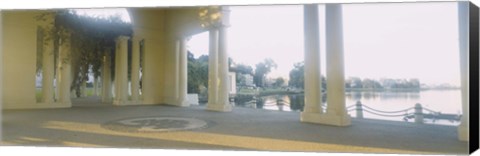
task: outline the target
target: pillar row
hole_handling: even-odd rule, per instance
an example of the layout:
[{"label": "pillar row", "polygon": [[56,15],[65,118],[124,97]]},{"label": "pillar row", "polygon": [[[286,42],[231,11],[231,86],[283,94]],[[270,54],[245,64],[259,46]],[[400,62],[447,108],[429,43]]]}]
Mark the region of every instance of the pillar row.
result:
[{"label": "pillar row", "polygon": [[461,93],[461,97],[462,113],[461,122],[457,129],[458,135],[458,139],[464,141],[469,141],[469,71],[469,29],[469,1],[458,2],[458,21],[459,43],[460,67]]},{"label": "pillar row", "polygon": [[136,36],[135,35],[132,39],[132,52],[131,79],[131,85],[132,101],[136,103],[138,102],[139,98],[139,89],[140,85],[139,80],[140,60],[140,39]]},{"label": "pillar row", "polygon": [[59,56],[58,72],[59,95],[59,102],[63,105],[69,107],[71,106],[70,92],[71,82],[71,57],[71,41],[69,37],[66,37],[66,39],[60,41]]},{"label": "pillar row", "polygon": [[[209,84],[209,87],[215,87],[216,94],[212,95],[217,97],[208,98],[217,100],[214,102],[209,102],[207,106],[207,110],[226,112],[232,111],[233,107],[229,101],[229,81],[228,76],[229,68],[228,63],[227,40],[227,29],[229,25],[229,17],[230,11],[228,7],[222,6],[221,10],[222,14],[222,18],[218,27],[218,42],[216,36],[216,31],[212,29],[210,36],[210,53],[214,55],[216,60],[211,60],[214,62],[209,62],[209,72],[214,67],[213,72],[217,72],[209,74],[209,83],[214,82],[213,86]],[[218,55],[215,55],[215,52],[218,52]],[[210,66],[212,64],[216,64],[217,65]],[[210,75],[215,76],[217,77],[211,77]]]},{"label": "pillar row", "polygon": [[115,105],[125,105],[128,99],[128,41],[129,37],[125,36],[121,36],[116,39],[115,61],[115,95],[113,103]]},{"label": "pillar row", "polygon": [[44,103],[47,104],[52,104],[54,101],[54,51],[53,40],[46,39],[46,35],[44,35],[44,40],[43,38],[44,44],[41,46],[43,46],[43,50],[42,71],[42,92],[43,94],[42,98]]},{"label": "pillar row", "polygon": [[81,92],[80,95],[80,97],[87,97],[87,81],[86,80],[82,80],[80,92]]},{"label": "pillar row", "polygon": [[111,102],[112,98],[112,89],[111,70],[111,59],[110,52],[108,51],[104,53],[106,54],[103,59],[102,76],[102,102],[107,103]]},{"label": "pillar row", "polygon": [[301,114],[301,121],[306,122],[331,125],[340,126],[346,126],[351,124],[350,118],[345,110],[344,79],[343,45],[342,18],[342,9],[340,4],[326,4],[326,30],[327,76],[327,109],[325,113],[322,107],[322,102],[320,62],[320,46],[318,12],[318,4],[309,4],[304,6],[304,14],[305,70],[305,106],[304,110]]},{"label": "pillar row", "polygon": [[[0,42],[0,64],[2,64],[2,67],[0,67],[0,108],[3,108],[3,75],[3,67],[4,69],[3,62],[3,42]],[[0,34],[3,34],[3,24],[0,24]],[[1,110],[0,113],[0,121],[4,121],[2,117],[3,117],[2,112]],[[2,19],[3,15],[1,11],[0,12],[0,21],[2,21]],[[0,135],[0,140],[3,140],[2,135]],[[4,128],[1,126],[4,124],[0,124],[0,129]]]},{"label": "pillar row", "polygon": [[326,4],[326,53],[327,57],[326,61],[327,73],[327,113],[326,111],[327,116],[333,120],[335,125],[342,126],[349,125],[351,124],[351,120],[346,110],[345,93],[345,87],[344,60],[343,39],[342,6],[339,4]]},{"label": "pillar row", "polygon": [[301,121],[308,121],[307,117],[311,114],[321,114],[322,112],[321,107],[322,103],[321,84],[321,78],[320,55],[320,46],[318,12],[318,5],[304,5],[304,49],[305,63],[304,67],[305,81],[304,87],[305,91],[305,107],[303,112],[301,116]]},{"label": "pillar row", "polygon": [[93,95],[95,96],[99,96],[100,92],[98,91],[99,87],[99,84],[100,78],[96,77],[94,77],[93,82]]},{"label": "pillar row", "polygon": [[217,104],[218,94],[217,96],[218,90],[217,92],[218,86],[218,74],[217,70],[218,62],[218,30],[214,29],[213,29],[209,31],[209,55],[208,76],[208,100],[207,109],[212,110]]},{"label": "pillar row", "polygon": [[176,56],[177,56],[177,61],[178,63],[176,68],[177,72],[176,71],[177,76],[177,80],[176,91],[177,91],[176,95],[176,103],[175,105],[183,107],[185,107],[189,106],[189,104],[187,98],[187,76],[188,78],[187,71],[188,64],[187,57],[187,42],[185,38],[182,38],[177,41],[178,46],[176,47],[178,48]]}]

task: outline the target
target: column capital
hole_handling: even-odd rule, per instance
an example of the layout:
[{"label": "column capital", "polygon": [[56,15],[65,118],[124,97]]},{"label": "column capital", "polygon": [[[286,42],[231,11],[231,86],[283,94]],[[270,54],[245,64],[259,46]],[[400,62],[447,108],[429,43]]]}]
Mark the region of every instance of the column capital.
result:
[{"label": "column capital", "polygon": [[131,38],[128,36],[119,36],[114,40],[117,42],[121,41],[125,41]]},{"label": "column capital", "polygon": [[144,38],[141,36],[135,35],[130,38],[132,41],[140,41]]},{"label": "column capital", "polygon": [[230,27],[230,13],[231,11],[229,7],[227,6],[221,6],[219,12],[219,20],[213,24],[211,29],[217,29],[226,28]]}]

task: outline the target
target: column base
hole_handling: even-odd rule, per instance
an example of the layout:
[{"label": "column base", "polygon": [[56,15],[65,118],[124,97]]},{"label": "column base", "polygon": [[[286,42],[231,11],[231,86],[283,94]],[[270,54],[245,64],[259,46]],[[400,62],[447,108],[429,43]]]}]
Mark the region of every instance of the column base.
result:
[{"label": "column base", "polygon": [[301,122],[305,122],[312,123],[329,125],[340,126],[347,126],[351,125],[351,119],[349,115],[340,116],[336,114],[328,113],[322,114],[318,113],[314,113],[302,112],[301,115]]},{"label": "column base", "polygon": [[179,100],[179,102],[177,102],[176,106],[183,107],[189,107],[190,105],[190,104],[187,99],[181,99],[183,100]]},{"label": "column base", "polygon": [[112,99],[110,98],[102,98],[102,102],[105,103],[112,103]]},{"label": "column base", "polygon": [[467,126],[467,125],[464,124],[460,124],[457,129],[458,137],[459,140],[462,141],[469,141],[469,130]]},{"label": "column base", "polygon": [[0,109],[0,110],[4,109],[6,110],[25,109],[43,109],[62,108],[70,108],[72,107],[71,103],[61,102],[55,102],[53,103],[34,103],[36,104],[28,103],[22,103],[10,104],[6,104],[4,103]]},{"label": "column base", "polygon": [[230,104],[225,104],[227,105],[221,104],[208,103],[207,106],[206,110],[212,111],[223,112],[231,112],[233,110],[233,106]]},{"label": "column base", "polygon": [[113,100],[113,105],[122,106],[120,105],[125,105],[126,103],[126,101],[122,100]]},{"label": "column base", "polygon": [[[189,104],[188,100],[184,99],[185,100],[175,100],[175,98],[167,98],[167,100],[161,100],[164,102],[161,102],[162,104],[174,106],[181,107],[188,107],[190,106],[190,102]],[[148,104],[148,101],[143,100],[144,104],[146,101]]]}]

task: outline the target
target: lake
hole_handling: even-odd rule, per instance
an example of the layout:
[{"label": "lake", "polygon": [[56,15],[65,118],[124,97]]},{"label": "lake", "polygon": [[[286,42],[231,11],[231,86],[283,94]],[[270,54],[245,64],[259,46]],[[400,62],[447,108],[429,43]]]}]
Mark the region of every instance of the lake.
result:
[{"label": "lake", "polygon": [[[436,90],[414,91],[352,91],[346,92],[346,107],[353,105],[358,101],[371,108],[382,111],[398,111],[413,107],[416,103],[420,103],[425,108],[445,114],[461,114],[461,91],[459,90]],[[283,111],[295,111],[299,112],[302,111],[304,98],[303,94],[290,94],[288,95],[273,95],[258,97],[256,97],[256,103],[247,103],[254,97],[239,97],[235,98],[235,105],[243,107],[249,107],[253,108]],[[364,118],[368,118],[386,120],[404,121],[404,117],[386,117],[377,115],[364,111],[363,114]],[[458,125],[459,123],[455,121],[441,120],[432,121],[434,120],[425,119],[425,123],[432,123],[446,125]],[[350,117],[355,117],[355,111],[349,111]],[[277,105],[277,101],[284,104]],[[413,114],[413,109],[408,112]],[[413,118],[407,121],[412,122]],[[325,97],[323,100],[325,105]],[[424,113],[428,113],[425,110]],[[350,107],[351,109],[355,107]]]}]

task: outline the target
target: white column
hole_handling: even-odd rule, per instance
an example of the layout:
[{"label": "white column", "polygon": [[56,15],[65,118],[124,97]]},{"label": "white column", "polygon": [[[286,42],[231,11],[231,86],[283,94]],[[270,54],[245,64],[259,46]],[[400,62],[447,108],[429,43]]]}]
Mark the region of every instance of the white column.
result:
[{"label": "white column", "polygon": [[174,94],[174,98],[172,102],[173,102],[172,104],[174,105],[178,103],[179,95],[180,97],[179,92],[180,88],[179,83],[180,79],[179,75],[180,71],[180,66],[179,61],[180,63],[180,42],[179,40],[175,40],[174,43],[175,44],[174,48],[175,52],[174,57],[175,61],[174,74],[173,72],[174,78],[174,86],[173,90]]},{"label": "white column", "polygon": [[218,93],[217,94],[218,84],[218,71],[217,73],[218,67],[218,38],[218,30],[214,29],[213,29],[209,31],[209,53],[208,78],[208,100],[207,109],[212,110],[216,105]]},{"label": "white column", "polygon": [[101,76],[100,76],[96,78],[95,81],[96,89],[95,87],[96,94],[94,95],[99,96],[101,96],[101,82],[102,84]]},{"label": "white column", "polygon": [[132,63],[131,68],[132,66],[131,73],[131,86],[132,100],[134,102],[138,102],[139,94],[139,79],[140,59],[140,39],[136,36],[132,38]]},{"label": "white column", "polygon": [[[142,75],[140,79],[139,77],[139,85],[141,84],[141,87],[139,87],[140,90],[138,91],[142,94],[139,97],[139,99],[143,101],[143,100],[145,96],[148,91],[145,88],[146,81],[145,76],[146,76],[145,65],[145,55],[147,47],[146,46],[147,40],[143,39],[141,43],[141,50],[143,51],[140,51],[140,60],[143,60],[140,63],[142,69],[141,73]],[[141,83],[140,82],[141,80]]]},{"label": "white column", "polygon": [[[3,88],[3,66],[3,41],[0,41],[0,63],[2,66],[0,68],[0,109],[3,110]],[[0,24],[0,34],[3,34],[3,24]],[[2,11],[0,11],[0,23],[2,23]],[[0,121],[3,121],[2,116],[3,118],[2,112],[1,110],[0,113]],[[0,136],[0,140],[2,140],[3,139],[1,133]],[[1,126],[4,124],[0,124],[0,129],[4,128]]]},{"label": "white column", "polygon": [[178,62],[179,71],[178,76],[179,78],[177,82],[178,82],[178,94],[177,105],[180,106],[184,107],[189,106],[189,103],[187,99],[187,76],[188,78],[187,71],[187,62],[188,64],[187,57],[187,48],[186,46],[187,42],[185,38],[181,38],[179,44],[180,42],[179,57],[179,64]]},{"label": "white column", "polygon": [[98,96],[98,90],[97,92],[98,86],[98,79],[95,77],[94,76],[93,83],[93,96]]},{"label": "white column", "polygon": [[80,97],[86,97],[87,95],[87,90],[86,92],[87,88],[87,83],[85,79],[83,82],[82,80],[81,86],[80,93],[81,91]]},{"label": "white column", "polygon": [[301,121],[309,122],[310,118],[308,117],[314,114],[322,114],[321,106],[322,102],[321,85],[320,50],[319,28],[318,9],[318,4],[311,4],[309,5],[304,5],[304,51],[305,63],[304,67],[305,81],[304,87],[305,91],[305,103],[304,110],[301,115]]},{"label": "white column", "polygon": [[345,101],[345,83],[343,47],[343,33],[342,12],[342,8],[341,4],[326,4],[326,44],[327,66],[326,64],[327,70],[327,115],[332,117],[336,125],[345,126],[351,124],[351,120],[346,110]]},{"label": "white column", "polygon": [[115,64],[116,68],[115,75],[115,92],[114,105],[122,105],[126,103],[127,102],[128,94],[128,61],[128,42],[127,42],[129,38],[125,36],[121,36],[117,38],[116,43],[118,43],[117,46],[115,53],[116,60]]},{"label": "white column", "polygon": [[460,64],[461,91],[462,116],[461,122],[457,129],[458,133],[458,139],[464,141],[469,141],[469,29],[469,1],[458,2],[458,20],[459,42]]},{"label": "white column", "polygon": [[224,26],[219,29],[219,38],[218,59],[219,63],[218,74],[219,77],[218,82],[219,86],[217,103],[223,107],[222,111],[230,111],[232,110],[232,106],[229,101],[229,81],[228,77],[229,67],[228,62],[227,41],[227,28]]},{"label": "white column", "polygon": [[67,39],[60,41],[61,43],[59,50],[59,62],[58,66],[59,76],[59,102],[63,105],[67,107],[71,107],[70,91],[71,83],[71,64],[70,66],[71,60],[71,53],[70,40],[67,36]]},{"label": "white column", "polygon": [[318,5],[304,5],[305,39],[305,94],[306,106],[301,115],[301,121],[338,126],[346,126],[351,124],[351,120],[345,109],[344,82],[343,47],[342,18],[342,10],[340,4],[326,4],[326,24],[327,70],[327,112],[322,114],[321,103],[321,81],[320,72],[318,20]]},{"label": "white column", "polygon": [[54,95],[55,102],[59,102],[59,98],[60,86],[60,80],[59,82],[60,77],[58,76],[60,76],[59,72],[60,72],[59,64],[61,63],[59,60],[59,56],[57,56],[57,59],[55,61],[56,66],[55,69],[55,87],[54,91],[55,93],[55,97]]},{"label": "white column", "polygon": [[[42,75],[43,79],[42,80],[42,89],[43,95],[42,99],[45,104],[52,104],[54,101],[54,90],[53,86],[54,80],[54,53],[53,40],[51,39],[47,39],[46,35],[44,35],[44,39],[43,37],[44,42],[43,46]],[[41,30],[44,31],[44,34],[46,30]]]},{"label": "white column", "polygon": [[111,59],[110,52],[106,52],[106,56],[104,56],[103,61],[104,62],[102,67],[102,102],[111,102],[112,98],[112,90],[111,71]]},{"label": "white column", "polygon": [[228,63],[227,40],[227,28],[229,25],[229,17],[230,11],[228,7],[222,6],[221,10],[222,12],[221,26],[219,27],[218,36],[218,88],[216,105],[208,107],[206,109],[216,111],[227,112],[232,111],[233,108],[229,101],[229,85],[228,74],[229,68]]}]

